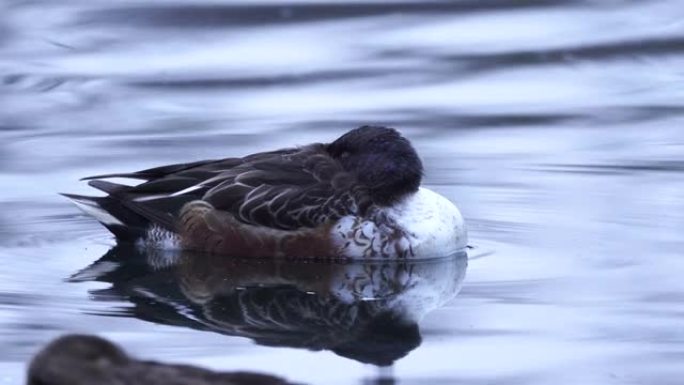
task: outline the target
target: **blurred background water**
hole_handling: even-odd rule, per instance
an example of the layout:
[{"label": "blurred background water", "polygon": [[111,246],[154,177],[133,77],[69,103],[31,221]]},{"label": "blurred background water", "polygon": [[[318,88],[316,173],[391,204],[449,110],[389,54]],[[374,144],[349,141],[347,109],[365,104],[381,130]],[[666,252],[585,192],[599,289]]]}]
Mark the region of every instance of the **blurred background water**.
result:
[{"label": "blurred background water", "polygon": [[[93,332],[114,339],[135,356],[204,365],[219,370],[255,370],[310,384],[499,384],[678,384],[684,374],[683,235],[684,224],[684,8],[679,0],[631,1],[528,0],[396,1],[286,1],[94,0],[33,1],[2,0],[0,8],[0,384],[22,384],[25,361],[49,339],[66,332]],[[90,174],[135,170],[171,162],[238,155],[285,146],[332,140],[347,129],[369,123],[395,126],[413,141],[426,165],[425,183],[458,204],[467,219],[473,251],[461,294],[419,320],[422,343],[387,372],[329,352],[256,345],[249,339],[152,321],[124,311],[134,306],[126,294],[101,302],[94,293],[110,287],[112,282],[66,282],[68,277],[99,259],[114,244],[107,231],[55,193],[88,191],[77,179]]]}]

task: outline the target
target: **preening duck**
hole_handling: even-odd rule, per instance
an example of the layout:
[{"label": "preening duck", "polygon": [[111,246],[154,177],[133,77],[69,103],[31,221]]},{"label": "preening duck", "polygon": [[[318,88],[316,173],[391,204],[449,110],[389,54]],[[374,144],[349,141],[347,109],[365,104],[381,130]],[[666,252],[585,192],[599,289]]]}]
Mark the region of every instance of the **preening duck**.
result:
[{"label": "preening duck", "polygon": [[[376,126],[362,126],[346,133],[334,141],[253,154],[240,158],[229,158],[170,165],[134,172],[87,177],[89,185],[108,194],[105,198],[64,194],[86,212],[92,215],[112,232],[119,242],[134,242],[146,248],[181,249],[248,257],[252,256],[350,258],[427,258],[447,255],[465,248],[468,240],[463,219],[455,205],[441,195],[420,186],[423,172],[422,162],[410,142],[394,129]],[[106,180],[114,177],[144,180],[135,186],[113,183]]]}]

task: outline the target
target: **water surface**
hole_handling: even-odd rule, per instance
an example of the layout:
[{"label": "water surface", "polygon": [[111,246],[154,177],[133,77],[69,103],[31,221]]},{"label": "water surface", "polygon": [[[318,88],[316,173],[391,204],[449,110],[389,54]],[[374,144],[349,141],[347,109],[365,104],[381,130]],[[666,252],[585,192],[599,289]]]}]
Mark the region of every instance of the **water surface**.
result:
[{"label": "water surface", "polygon": [[[391,380],[401,384],[597,384],[677,384],[683,373],[684,333],[682,329],[684,197],[684,8],[678,0],[641,2],[537,1],[376,2],[372,1],[297,2],[275,1],[9,1],[0,4],[0,171],[0,341],[0,383],[22,384],[25,361],[48,340],[67,332],[93,332],[115,340],[135,356],[202,365],[221,370],[255,370],[310,384],[367,384]],[[369,123],[395,126],[413,141],[426,165],[425,184],[457,203],[468,221],[473,250],[461,292],[415,317],[420,344],[410,341],[389,371],[322,347],[264,344],[253,335],[221,332],[196,316],[156,305],[176,290],[159,284],[177,285],[177,274],[152,272],[132,281],[96,278],[116,272],[120,264],[82,279],[69,279],[111,252],[113,241],[106,231],[55,193],[89,191],[77,178],[106,172],[135,170],[166,163],[245,154],[290,145],[331,140],[350,128]]]}]

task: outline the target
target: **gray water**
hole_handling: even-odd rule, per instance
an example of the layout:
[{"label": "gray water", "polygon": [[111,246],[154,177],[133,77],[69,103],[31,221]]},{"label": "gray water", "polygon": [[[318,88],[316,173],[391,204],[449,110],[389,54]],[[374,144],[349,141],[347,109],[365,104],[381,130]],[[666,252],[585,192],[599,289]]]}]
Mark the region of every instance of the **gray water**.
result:
[{"label": "gray water", "polygon": [[[684,373],[684,279],[684,125],[684,4],[680,1],[514,1],[396,2],[354,1],[314,2],[260,1],[33,1],[3,0],[0,9],[0,384],[22,384],[26,361],[47,341],[66,332],[96,333],[120,343],[134,356],[170,362],[192,363],[219,370],[249,370],[277,375],[306,384],[679,384]],[[136,257],[116,250],[108,232],[61,197],[56,192],[88,193],[79,177],[116,171],[130,171],[172,162],[238,155],[316,141],[329,141],[350,128],[369,123],[395,126],[412,140],[426,165],[425,184],[458,204],[468,223],[471,246],[468,270],[458,297],[454,286],[439,296],[425,290],[407,300],[411,304],[431,302],[416,313],[418,333],[390,369],[382,369],[320,346],[317,351],[295,339],[277,347],[242,329],[232,334],[187,312],[173,270],[151,271],[115,262],[87,275],[99,259]],[[448,275],[426,281],[460,283],[463,265]]]}]

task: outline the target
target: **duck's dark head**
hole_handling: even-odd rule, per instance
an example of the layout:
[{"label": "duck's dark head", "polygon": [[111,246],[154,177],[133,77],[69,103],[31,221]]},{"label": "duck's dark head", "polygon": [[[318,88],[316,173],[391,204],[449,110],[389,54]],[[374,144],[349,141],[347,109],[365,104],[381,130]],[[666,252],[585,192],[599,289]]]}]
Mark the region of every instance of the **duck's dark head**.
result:
[{"label": "duck's dark head", "polygon": [[28,385],[56,384],[54,385],[113,384],[111,377],[112,370],[130,362],[129,358],[120,348],[106,340],[95,336],[83,335],[67,335],[54,340],[35,356],[29,367],[28,380]]},{"label": "duck's dark head", "polygon": [[403,197],[418,190],[421,181],[423,170],[422,163],[415,150],[407,139],[394,129],[380,126],[362,126],[348,132],[327,146],[329,152],[332,156],[340,161],[345,170],[355,173],[359,181],[369,187],[372,200],[379,205],[391,205]]}]

